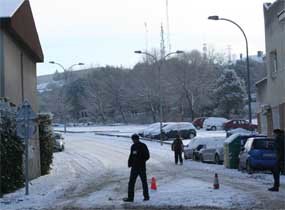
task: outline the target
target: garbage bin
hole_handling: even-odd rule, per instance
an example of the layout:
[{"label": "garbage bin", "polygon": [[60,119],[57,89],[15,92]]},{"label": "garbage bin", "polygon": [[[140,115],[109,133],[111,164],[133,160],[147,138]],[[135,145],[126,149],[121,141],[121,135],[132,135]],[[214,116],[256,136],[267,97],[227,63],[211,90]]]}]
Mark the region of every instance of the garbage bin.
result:
[{"label": "garbage bin", "polygon": [[224,145],[224,166],[227,168],[234,168],[232,169],[238,168],[238,156],[240,152],[241,144],[241,138],[240,140],[241,135],[239,134],[233,134],[225,140]]},{"label": "garbage bin", "polygon": [[225,140],[224,147],[224,166],[227,168],[237,169],[239,164],[239,157],[238,157],[242,147],[243,147],[246,142],[248,138],[259,136],[263,136],[261,135],[256,135],[238,134],[233,134]]}]

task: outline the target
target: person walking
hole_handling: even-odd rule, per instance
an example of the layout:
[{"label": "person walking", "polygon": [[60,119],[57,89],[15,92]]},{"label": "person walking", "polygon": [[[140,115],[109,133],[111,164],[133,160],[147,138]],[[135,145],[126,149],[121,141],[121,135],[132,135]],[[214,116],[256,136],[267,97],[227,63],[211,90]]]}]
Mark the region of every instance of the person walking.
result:
[{"label": "person walking", "polygon": [[182,153],[184,149],[184,146],[182,140],[178,134],[172,144],[172,151],[174,151],[175,164],[178,164],[178,158],[179,160],[181,165],[183,165]]},{"label": "person walking", "polygon": [[131,168],[130,176],[128,186],[128,197],[123,199],[124,202],[133,202],[134,200],[134,190],[137,177],[140,176],[140,178],[142,182],[144,201],[148,201],[150,199],[148,189],[146,170],[146,161],[150,158],[149,151],[146,145],[146,144],[143,143],[139,141],[139,135],[135,134],[131,136],[133,143],[131,147],[131,149],[128,161],[128,167]]},{"label": "person walking", "polygon": [[268,189],[270,191],[279,191],[280,181],[280,175],[281,169],[284,165],[284,140],[285,142],[284,135],[284,131],[280,129],[276,129],[273,131],[274,135],[274,149],[276,153],[277,162],[272,170],[272,172],[274,180],[274,185],[273,187]]}]

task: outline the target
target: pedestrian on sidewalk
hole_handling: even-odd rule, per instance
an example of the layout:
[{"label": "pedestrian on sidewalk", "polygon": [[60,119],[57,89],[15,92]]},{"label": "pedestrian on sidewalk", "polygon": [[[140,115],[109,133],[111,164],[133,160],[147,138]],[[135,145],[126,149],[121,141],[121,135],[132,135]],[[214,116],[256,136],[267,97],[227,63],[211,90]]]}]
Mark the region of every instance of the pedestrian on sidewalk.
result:
[{"label": "pedestrian on sidewalk", "polygon": [[184,150],[184,146],[182,140],[178,134],[172,144],[172,151],[174,151],[174,154],[175,164],[178,164],[178,158],[179,160],[181,165],[183,165],[182,153]]},{"label": "pedestrian on sidewalk", "polygon": [[150,200],[149,196],[147,180],[146,169],[146,161],[150,158],[149,151],[146,145],[146,144],[143,143],[139,141],[139,137],[137,134],[133,134],[131,138],[133,142],[133,144],[131,147],[131,149],[128,161],[128,167],[131,168],[130,176],[128,186],[128,197],[123,199],[124,202],[133,202],[134,198],[134,190],[137,177],[140,176],[141,182],[142,180],[143,191],[144,201]]},{"label": "pedestrian on sidewalk", "polygon": [[276,129],[273,131],[275,140],[274,143],[274,149],[276,153],[277,161],[275,165],[272,170],[272,172],[274,180],[274,185],[273,187],[268,189],[270,191],[279,191],[280,181],[280,173],[283,166],[284,168],[284,140],[285,142],[284,135],[284,130],[278,129]]}]

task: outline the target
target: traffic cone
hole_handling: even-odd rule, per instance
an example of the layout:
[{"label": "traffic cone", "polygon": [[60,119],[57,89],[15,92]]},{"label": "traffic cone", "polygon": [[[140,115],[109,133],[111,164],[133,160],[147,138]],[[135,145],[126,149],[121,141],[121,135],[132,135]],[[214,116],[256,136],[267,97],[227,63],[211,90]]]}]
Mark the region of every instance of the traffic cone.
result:
[{"label": "traffic cone", "polygon": [[151,182],[151,190],[157,190],[156,178],[154,177],[152,177]]},{"label": "traffic cone", "polygon": [[215,173],[213,187],[215,189],[219,189],[219,182],[218,175],[219,174]]}]

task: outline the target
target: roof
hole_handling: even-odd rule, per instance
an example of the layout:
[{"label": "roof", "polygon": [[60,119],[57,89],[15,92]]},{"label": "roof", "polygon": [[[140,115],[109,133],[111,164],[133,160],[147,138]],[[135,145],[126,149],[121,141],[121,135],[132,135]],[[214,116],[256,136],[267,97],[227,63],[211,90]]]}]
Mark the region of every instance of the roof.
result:
[{"label": "roof", "polygon": [[20,46],[27,50],[27,51],[36,62],[43,62],[44,58],[40,42],[36,28],[32,12],[30,5],[29,0],[0,0],[0,18],[1,28],[8,32],[15,41],[19,43]]},{"label": "roof", "polygon": [[255,85],[258,86],[262,85],[263,84],[267,83],[267,77],[264,77],[264,78],[258,81],[257,81]]}]

